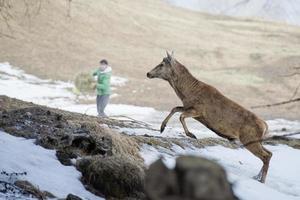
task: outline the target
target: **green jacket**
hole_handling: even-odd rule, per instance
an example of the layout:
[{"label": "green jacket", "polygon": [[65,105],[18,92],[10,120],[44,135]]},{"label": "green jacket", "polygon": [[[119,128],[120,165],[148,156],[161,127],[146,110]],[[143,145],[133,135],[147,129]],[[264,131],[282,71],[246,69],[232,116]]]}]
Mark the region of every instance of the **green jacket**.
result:
[{"label": "green jacket", "polygon": [[101,69],[97,69],[93,74],[93,76],[97,76],[97,83],[96,85],[97,95],[110,95],[111,93],[110,83],[111,75],[112,72],[111,67],[107,67],[106,70],[102,71],[99,70]]}]

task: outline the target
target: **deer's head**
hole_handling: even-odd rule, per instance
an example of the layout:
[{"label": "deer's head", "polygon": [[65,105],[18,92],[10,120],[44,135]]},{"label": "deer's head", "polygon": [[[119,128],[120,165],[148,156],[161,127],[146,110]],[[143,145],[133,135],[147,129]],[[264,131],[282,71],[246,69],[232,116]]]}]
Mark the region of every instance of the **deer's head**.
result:
[{"label": "deer's head", "polygon": [[172,74],[172,67],[175,63],[176,62],[173,56],[173,51],[170,55],[167,51],[167,57],[163,58],[162,62],[159,64],[153,69],[149,72],[147,73],[147,77],[150,78],[158,78],[166,80],[169,80],[171,78]]}]

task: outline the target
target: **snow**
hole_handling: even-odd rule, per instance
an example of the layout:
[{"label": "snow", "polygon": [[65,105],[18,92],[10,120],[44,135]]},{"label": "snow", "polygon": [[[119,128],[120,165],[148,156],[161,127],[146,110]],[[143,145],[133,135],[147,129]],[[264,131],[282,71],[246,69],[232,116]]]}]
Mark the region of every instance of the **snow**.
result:
[{"label": "snow", "polygon": [[[18,68],[12,66],[6,62],[4,63],[0,63],[0,93],[8,96],[20,99],[42,105],[46,105],[50,107],[59,108],[63,108],[69,105],[74,105],[78,99],[90,99],[96,97],[86,96],[76,96],[72,91],[75,85],[71,82],[67,82],[48,80],[41,79],[35,76],[26,73],[22,70]],[[128,79],[116,76],[112,76],[111,85],[118,87],[125,85]],[[111,96],[115,96],[118,94],[114,94]]]},{"label": "snow", "polygon": [[40,79],[36,77],[25,73],[21,70],[13,67],[7,63],[0,63],[0,94],[3,94],[12,97],[32,102],[42,105],[47,105],[52,107],[56,107],[68,105],[74,102],[75,96],[69,89],[72,88],[72,84],[70,83],[58,81],[44,80]]},{"label": "snow", "polygon": [[[250,178],[258,173],[262,164],[263,163],[245,149],[231,149],[220,146],[210,147],[203,149],[198,149],[187,143],[188,147],[184,149],[176,145],[169,149],[144,145],[140,153],[145,160],[145,164],[149,165],[162,156],[165,162],[169,167],[173,167],[175,163],[175,158],[179,155],[188,154],[204,156],[214,160],[224,166],[229,176],[229,180],[234,184],[234,192],[242,199],[248,200],[256,198],[256,200],[265,199],[300,199],[300,173],[298,172],[300,168],[300,151],[283,145],[273,146],[266,146],[274,153],[271,161],[269,173],[266,184],[262,184]],[[63,198],[68,193],[84,195],[88,198],[94,199],[89,192],[85,190],[79,180],[80,174],[74,167],[70,167],[62,166],[55,157],[55,152],[36,146],[32,140],[26,140],[22,138],[16,138],[0,132],[0,155],[1,159],[0,168],[17,172],[28,171],[26,178],[41,189],[51,192]],[[47,106],[90,115],[97,115],[95,104],[77,104],[78,98],[86,98],[75,96],[71,90],[74,84],[59,81],[45,80],[39,78],[25,73],[25,72],[6,63],[0,63],[0,94],[9,96]],[[152,129],[142,128],[126,128],[114,127],[118,131],[130,135],[147,135],[160,137],[179,138],[187,137],[183,134],[182,126],[179,121],[179,114],[175,114],[162,134],[159,131],[161,122],[167,116],[169,112],[156,110],[152,108],[118,104],[109,104],[106,111],[110,117],[129,121],[133,119],[146,123]],[[300,121],[291,121],[283,119],[275,119],[267,121],[271,135],[279,135],[297,132],[300,130]],[[195,120],[189,119],[187,121],[189,128],[196,136],[199,139],[207,137],[219,137]],[[115,81],[120,85],[126,83],[125,78],[121,81]],[[87,98],[95,98],[92,95]],[[298,138],[300,136],[292,136]]]},{"label": "snow", "polygon": [[[269,131],[271,134],[272,135],[283,135],[291,133],[295,133],[300,131],[299,121],[291,121],[283,119],[278,119],[274,120],[268,120],[267,123],[269,127]],[[295,136],[291,136],[291,137],[300,139],[300,135],[293,135]]]},{"label": "snow", "polygon": [[196,10],[213,14],[217,14],[233,16],[249,17],[262,18],[262,19],[283,22],[295,25],[300,25],[300,4],[299,0],[166,0],[170,3],[177,6],[193,10]]},{"label": "snow", "polygon": [[87,200],[100,200],[101,198],[94,195],[86,190],[80,181],[81,173],[72,166],[63,166],[57,159],[54,150],[48,150],[34,144],[34,140],[30,140],[12,136],[4,132],[0,131],[0,156],[1,160],[0,165],[0,169],[9,173],[14,172],[27,172],[27,175],[22,178],[37,186],[41,190],[50,192],[59,198],[65,198],[70,193],[81,197]]},{"label": "snow", "polygon": [[225,168],[230,180],[234,186],[234,191],[237,196],[244,200],[250,200],[254,199],[258,200],[273,199],[271,200],[294,199],[300,199],[300,175],[299,171],[300,167],[300,151],[283,145],[273,146],[266,146],[273,154],[266,183],[263,184],[251,178],[256,175],[257,175],[262,165],[262,162],[245,149],[231,149],[220,146],[208,147],[200,149],[196,148],[186,148],[184,149],[176,145],[175,145],[170,149],[161,148],[157,149],[149,145],[144,145],[141,152],[141,156],[145,159],[145,164],[148,165],[163,156],[163,160],[169,168],[173,168],[175,164],[175,158],[180,155],[193,155],[205,157],[214,160],[220,164]]},{"label": "snow", "polygon": [[112,76],[111,79],[111,85],[114,86],[124,86],[128,80],[125,78],[117,76]]}]

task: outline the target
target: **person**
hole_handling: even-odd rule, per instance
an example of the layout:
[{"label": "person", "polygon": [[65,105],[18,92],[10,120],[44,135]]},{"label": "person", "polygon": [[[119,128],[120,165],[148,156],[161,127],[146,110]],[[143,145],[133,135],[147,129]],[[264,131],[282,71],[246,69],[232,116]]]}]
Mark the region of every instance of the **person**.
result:
[{"label": "person", "polygon": [[100,65],[98,69],[93,73],[93,76],[97,78],[97,82],[96,86],[97,96],[96,100],[98,116],[101,117],[107,117],[107,116],[104,111],[109,101],[110,93],[111,95],[110,82],[112,72],[112,68],[109,65],[107,60],[104,59],[100,61]]}]

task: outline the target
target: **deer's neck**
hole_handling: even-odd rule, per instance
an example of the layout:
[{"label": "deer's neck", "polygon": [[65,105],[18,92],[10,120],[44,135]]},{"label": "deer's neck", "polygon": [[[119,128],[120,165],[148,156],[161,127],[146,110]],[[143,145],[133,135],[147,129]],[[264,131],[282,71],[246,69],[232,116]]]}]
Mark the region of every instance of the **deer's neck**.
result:
[{"label": "deer's neck", "polygon": [[174,73],[170,79],[168,81],[176,93],[179,98],[181,99],[184,104],[190,100],[188,99],[193,99],[195,98],[191,98],[199,92],[199,88],[201,88],[202,84],[203,83],[199,81],[186,70],[182,73],[178,73],[174,72]]}]

